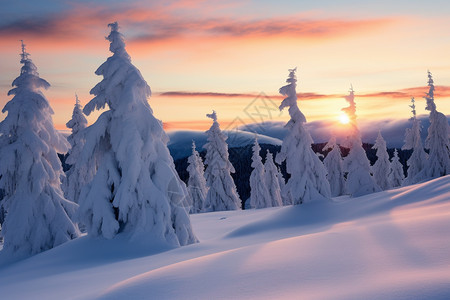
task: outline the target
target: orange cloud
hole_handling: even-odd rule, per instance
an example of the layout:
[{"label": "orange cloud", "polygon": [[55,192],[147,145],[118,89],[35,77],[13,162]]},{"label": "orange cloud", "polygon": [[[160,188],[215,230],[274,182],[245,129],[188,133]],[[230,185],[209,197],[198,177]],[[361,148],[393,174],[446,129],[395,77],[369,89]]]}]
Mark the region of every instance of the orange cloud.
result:
[{"label": "orange cloud", "polygon": [[[405,98],[409,98],[413,97],[417,98],[424,97],[427,92],[428,92],[429,88],[428,86],[423,86],[421,87],[415,87],[402,89],[397,91],[385,92],[378,92],[365,94],[357,95],[358,97],[373,98],[387,98],[392,99]],[[435,94],[434,92],[435,97],[450,97],[450,86],[435,86]]]},{"label": "orange cloud", "polygon": [[[54,39],[60,41],[82,41],[87,42],[93,39],[98,39],[99,33],[104,35],[106,23],[116,21],[122,24],[130,42],[151,43],[159,42],[170,39],[188,37],[215,39],[227,37],[236,38],[286,36],[301,38],[325,38],[336,37],[351,33],[379,28],[391,23],[395,19],[372,19],[366,20],[332,19],[315,20],[296,17],[270,18],[263,18],[251,20],[235,18],[191,16],[184,16],[173,13],[172,9],[189,5],[184,1],[180,1],[174,8],[162,7],[124,7],[106,8],[77,5],[66,11],[34,18],[22,18],[0,26],[0,35],[1,39],[19,37],[25,39],[36,37],[43,39]],[[201,1],[192,1],[200,7]]]},{"label": "orange cloud", "polygon": [[[205,97],[210,98],[256,98],[260,96],[260,94],[244,93],[228,93],[206,92],[193,92],[173,91],[168,92],[164,92],[157,95],[161,97],[193,98]],[[341,98],[345,96],[341,95],[331,94],[329,95],[313,93],[309,92],[310,93],[298,93],[297,96],[300,100],[315,100],[320,99]],[[280,95],[265,95],[270,99],[275,99],[280,100],[284,99],[284,96]]]},{"label": "orange cloud", "polygon": [[[428,86],[424,86],[420,87],[415,87],[402,89],[395,91],[386,91],[360,94],[356,94],[356,97],[363,98],[401,99],[408,99],[412,97],[420,98],[425,96],[429,88]],[[257,98],[260,94],[244,93],[228,93],[206,92],[193,92],[171,91],[169,92],[165,92],[158,94],[159,97],[198,98]],[[302,93],[297,93],[297,96],[300,101],[309,100],[332,99],[337,99],[344,98],[347,94],[322,94],[311,92],[304,92]],[[450,86],[435,86],[435,97],[439,97],[443,98],[450,97]],[[275,100],[281,100],[285,98],[281,95],[267,95],[268,98]]]}]

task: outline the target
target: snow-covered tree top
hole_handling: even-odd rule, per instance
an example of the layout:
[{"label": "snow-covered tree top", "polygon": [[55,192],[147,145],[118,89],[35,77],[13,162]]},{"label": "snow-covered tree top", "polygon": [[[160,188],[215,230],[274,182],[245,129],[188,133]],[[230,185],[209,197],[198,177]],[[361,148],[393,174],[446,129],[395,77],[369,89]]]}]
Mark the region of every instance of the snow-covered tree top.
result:
[{"label": "snow-covered tree top", "polygon": [[254,144],[252,149],[253,151],[251,167],[254,168],[259,168],[261,165],[262,167],[262,159],[259,153],[261,149],[257,138],[255,134],[255,139]]},{"label": "snow-covered tree top", "polygon": [[436,111],[436,106],[434,102],[434,89],[435,91],[434,82],[432,76],[432,74],[429,70],[428,73],[428,82],[429,90],[425,98],[427,102],[426,110],[428,110],[432,112]]},{"label": "snow-covered tree top", "polygon": [[110,51],[114,54],[95,71],[95,75],[103,75],[104,79],[93,88],[89,93],[96,95],[84,108],[83,112],[88,116],[94,109],[103,109],[107,104],[111,110],[117,113],[123,113],[138,107],[143,104],[149,109],[151,109],[146,99],[151,95],[151,90],[147,83],[143,78],[139,70],[131,63],[131,59],[125,49],[125,44],[123,36],[118,30],[119,25],[115,22],[108,25],[111,29],[109,36],[105,38],[110,42]]},{"label": "snow-covered tree top", "polygon": [[386,150],[386,142],[382,136],[381,133],[381,131],[379,131],[378,134],[376,141],[372,149],[377,149],[382,150],[380,151]]},{"label": "snow-covered tree top", "polygon": [[288,84],[284,86],[279,89],[279,93],[287,97],[284,99],[279,107],[280,111],[286,107],[289,107],[289,113],[291,117],[291,121],[288,122],[288,126],[292,122],[298,122],[305,123],[306,119],[303,113],[299,109],[297,103],[296,84],[297,80],[296,75],[297,68],[289,69],[289,73],[288,77],[286,81]]},{"label": "snow-covered tree top", "polygon": [[15,95],[23,89],[26,89],[34,91],[40,88],[48,89],[51,85],[45,80],[40,78],[38,73],[37,68],[29,57],[30,54],[26,52],[26,45],[21,41],[22,51],[20,55],[21,58],[20,63],[23,64],[19,77],[18,77],[13,81],[12,86],[16,86],[8,92],[8,95]]},{"label": "snow-covered tree top", "polygon": [[106,39],[111,42],[109,50],[116,55],[121,56],[130,60],[130,56],[128,54],[125,49],[125,44],[123,35],[119,32],[119,27],[118,22],[114,22],[107,25],[112,29],[110,33]]},{"label": "snow-covered tree top", "polygon": [[333,149],[337,147],[336,139],[337,138],[333,135],[325,146],[324,145],[323,151],[326,151],[328,149]]},{"label": "snow-covered tree top", "polygon": [[67,122],[66,125],[68,128],[72,129],[72,133],[76,133],[80,130],[87,127],[87,120],[84,115],[82,111],[82,107],[78,98],[77,94],[75,94],[76,100],[76,102],[74,106],[72,117],[72,119]]},{"label": "snow-covered tree top", "polygon": [[210,118],[215,122],[217,122],[217,115],[215,110],[212,110],[214,111],[210,114],[205,115],[209,118]]},{"label": "snow-covered tree top", "polygon": [[356,117],[357,119],[356,112],[356,105],[354,99],[354,91],[352,85],[349,91],[349,95],[345,96],[345,100],[349,103],[349,106],[341,109],[341,110],[347,114],[352,124],[356,124]]},{"label": "snow-covered tree top", "polygon": [[345,96],[345,100],[349,103],[349,106],[341,109],[348,117],[349,119],[349,124],[351,125],[352,131],[353,131],[351,135],[356,139],[360,139],[359,134],[359,130],[357,126],[357,120],[356,122],[357,117],[356,112],[356,106],[354,98],[354,91],[352,86],[351,86],[349,91],[349,95]]},{"label": "snow-covered tree top", "polygon": [[413,115],[411,119],[412,120],[416,120],[416,112],[415,99],[413,96],[411,99],[411,103],[413,104],[409,105],[412,110],[411,111]]}]

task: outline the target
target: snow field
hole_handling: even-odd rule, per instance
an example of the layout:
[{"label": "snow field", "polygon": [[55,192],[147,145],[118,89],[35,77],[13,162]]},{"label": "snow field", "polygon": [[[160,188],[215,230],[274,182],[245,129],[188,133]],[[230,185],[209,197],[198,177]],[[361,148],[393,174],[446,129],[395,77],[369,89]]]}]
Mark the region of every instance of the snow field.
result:
[{"label": "snow field", "polygon": [[377,193],[357,198],[338,197],[329,202],[314,202],[302,205],[254,210],[216,212],[191,215],[192,224],[200,243],[173,249],[160,245],[124,244],[120,239],[105,240],[82,237],[20,262],[0,266],[0,289],[5,299],[41,298],[52,299],[282,299],[446,299],[450,293],[450,240],[448,236],[450,225],[450,175],[426,183]]}]

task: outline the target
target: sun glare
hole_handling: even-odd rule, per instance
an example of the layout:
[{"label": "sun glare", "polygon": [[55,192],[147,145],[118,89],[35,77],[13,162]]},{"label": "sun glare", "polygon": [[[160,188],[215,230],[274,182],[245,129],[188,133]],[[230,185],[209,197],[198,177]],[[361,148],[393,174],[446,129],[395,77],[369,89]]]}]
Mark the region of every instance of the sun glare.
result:
[{"label": "sun glare", "polygon": [[339,118],[340,123],[344,124],[348,124],[350,120],[349,119],[348,115],[344,113],[340,115]]}]

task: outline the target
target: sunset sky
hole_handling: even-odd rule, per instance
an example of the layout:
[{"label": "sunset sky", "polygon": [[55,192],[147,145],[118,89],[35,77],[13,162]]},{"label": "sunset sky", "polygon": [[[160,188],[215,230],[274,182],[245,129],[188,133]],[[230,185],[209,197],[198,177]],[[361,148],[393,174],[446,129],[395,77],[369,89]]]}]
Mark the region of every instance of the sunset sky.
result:
[{"label": "sunset sky", "polygon": [[[105,1],[16,0],[2,2],[0,12],[0,107],[12,98],[6,95],[12,82],[19,74],[20,39],[23,39],[41,76],[53,86],[45,93],[55,111],[54,122],[57,129],[65,129],[65,123],[70,119],[76,92],[84,106],[92,97],[88,91],[103,78],[93,73],[110,56],[109,45],[105,38],[109,31],[106,24],[118,21],[126,40],[128,53],[152,89],[153,95],[149,100],[156,117],[163,121],[167,129],[206,129],[211,123],[204,115],[215,109],[223,126],[240,125],[257,121],[286,121],[289,115],[272,110],[282,101],[277,89],[284,85],[290,68],[297,67],[299,106],[309,121],[325,120],[338,123],[341,108],[347,105],[343,98],[352,84],[355,91],[359,118],[366,120],[406,119],[410,117],[409,105],[411,96],[416,96],[418,114],[426,114],[423,96],[426,91],[427,69],[432,72],[435,80],[437,109],[446,115],[450,115],[450,4],[448,0],[410,1],[336,1],[332,0],[312,1],[215,1],[188,0],[176,1]],[[88,118],[91,123],[96,120],[97,114]]]}]

